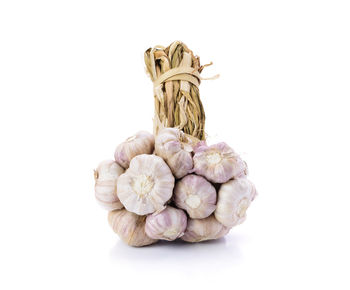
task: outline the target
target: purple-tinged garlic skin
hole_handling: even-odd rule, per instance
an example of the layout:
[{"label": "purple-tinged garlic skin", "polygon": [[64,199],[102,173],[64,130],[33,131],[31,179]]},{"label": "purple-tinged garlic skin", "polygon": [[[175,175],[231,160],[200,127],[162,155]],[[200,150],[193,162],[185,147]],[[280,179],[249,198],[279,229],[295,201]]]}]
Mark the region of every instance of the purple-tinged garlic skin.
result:
[{"label": "purple-tinged garlic skin", "polygon": [[156,239],[160,239],[170,241],[172,241],[182,236],[186,230],[187,224],[187,217],[183,210],[179,209],[169,206],[167,206],[164,210],[159,213],[152,214],[147,216],[146,221],[145,231],[147,235],[151,238]]},{"label": "purple-tinged garlic skin", "polygon": [[155,153],[164,159],[172,171],[176,178],[181,178],[187,174],[192,170],[193,166],[193,162],[192,155],[193,147],[196,142],[194,137],[190,137],[177,128],[163,128],[158,134],[155,139]]},{"label": "purple-tinged garlic skin", "polygon": [[114,232],[116,232],[123,241],[127,244],[131,246],[138,247],[149,245],[157,242],[157,240],[151,238],[146,235],[145,230],[145,224],[146,216],[139,216],[124,209],[116,210],[109,212],[108,217],[108,221]]},{"label": "purple-tinged garlic skin", "polygon": [[120,166],[113,160],[107,160],[100,163],[97,168],[94,172],[95,182],[95,195],[96,199],[101,206],[108,210],[112,210],[119,209],[123,208],[123,206],[119,200],[117,193],[117,180],[120,175],[124,172],[124,169]]},{"label": "purple-tinged garlic skin", "polygon": [[207,217],[213,213],[216,207],[217,194],[214,186],[203,177],[192,174],[186,176],[177,182],[176,183],[174,193],[174,201],[177,207],[184,209],[188,213],[191,218],[197,218],[201,219]]},{"label": "purple-tinged garlic skin", "polygon": [[211,146],[207,146],[203,144],[196,147],[195,153],[193,158],[194,166],[193,172],[199,175],[203,176],[208,180],[214,183],[224,183],[233,178],[244,175],[246,171],[247,167],[245,162],[241,159],[239,155],[232,150],[226,143],[222,142]]},{"label": "purple-tinged garlic skin", "polygon": [[117,163],[124,168],[127,169],[129,166],[131,159],[138,155],[143,154],[152,154],[154,150],[154,136],[146,131],[139,131],[133,136],[127,138],[124,142],[117,146],[114,157]]},{"label": "purple-tinged garlic skin", "polygon": [[145,215],[163,210],[167,201],[169,201],[172,195],[174,186],[175,179],[170,169],[163,159],[155,155],[142,154],[135,157],[131,160],[129,168],[118,178],[117,185],[117,195],[121,202],[128,211],[141,215]]},{"label": "purple-tinged garlic skin", "polygon": [[198,242],[215,239],[218,239],[224,236],[229,232],[230,228],[226,227],[220,223],[215,219],[214,214],[204,219],[188,219],[187,230],[186,228],[185,234],[180,238],[187,242]]},{"label": "purple-tinged garlic skin", "polygon": [[227,227],[232,227],[236,225],[240,224],[245,221],[246,217],[246,211],[255,197],[257,193],[255,187],[252,182],[245,178],[237,178],[239,179],[232,180],[222,185],[220,189],[218,194],[218,198],[217,207],[214,213],[215,216],[218,221]]}]

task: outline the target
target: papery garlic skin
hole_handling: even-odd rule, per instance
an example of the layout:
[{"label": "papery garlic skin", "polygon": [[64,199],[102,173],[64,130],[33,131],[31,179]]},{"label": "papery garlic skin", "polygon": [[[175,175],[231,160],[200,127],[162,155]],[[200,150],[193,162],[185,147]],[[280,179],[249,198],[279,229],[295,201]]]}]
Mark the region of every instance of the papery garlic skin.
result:
[{"label": "papery garlic skin", "polygon": [[146,216],[139,216],[124,209],[120,210],[116,210],[109,212],[108,217],[109,223],[112,228],[119,236],[125,243],[131,246],[139,247],[149,245],[158,241],[151,238],[146,235],[145,230],[145,224]]},{"label": "papery garlic skin", "polygon": [[196,139],[187,135],[179,129],[175,128],[163,128],[158,134],[155,139],[155,153],[164,159],[172,171],[176,178],[181,178],[187,174],[193,168],[193,164],[192,153],[193,149],[192,147],[196,143]]},{"label": "papery garlic skin", "polygon": [[147,216],[146,221],[145,232],[150,238],[157,239],[172,241],[182,236],[186,230],[187,224],[187,217],[184,211],[170,206],[167,206],[164,210],[157,214],[152,214]]},{"label": "papery garlic skin", "polygon": [[214,213],[217,220],[224,225],[228,227],[232,227],[236,225],[241,224],[246,218],[246,211],[249,206],[256,195],[256,191],[255,187],[252,182],[245,178],[237,178],[239,179],[232,180],[222,185],[220,189],[218,194],[218,198],[217,207]]},{"label": "papery garlic skin", "polygon": [[187,230],[186,228],[185,234],[180,238],[187,242],[199,242],[207,240],[217,239],[223,237],[229,232],[230,228],[226,227],[220,223],[215,219],[214,214],[204,219],[188,219]]},{"label": "papery garlic skin", "polygon": [[130,165],[126,172],[119,177],[117,183],[117,195],[121,202],[128,211],[141,215],[151,214],[157,211],[159,212],[165,208],[165,203],[171,198],[173,190],[175,178],[172,174],[170,169],[163,159],[155,155],[149,155],[143,154],[135,157],[131,160]]},{"label": "papery garlic skin", "polygon": [[119,200],[117,193],[117,180],[120,175],[124,172],[124,169],[120,166],[113,160],[107,160],[100,163],[97,168],[94,172],[95,180],[95,195],[96,199],[101,206],[108,210],[120,209],[124,207]]},{"label": "papery garlic skin", "polygon": [[214,186],[203,177],[192,174],[186,176],[176,183],[174,193],[174,201],[177,207],[184,209],[188,213],[191,218],[205,218],[212,214],[215,210],[216,206],[217,195]]},{"label": "papery garlic skin", "polygon": [[152,154],[154,150],[154,136],[146,131],[140,131],[133,136],[126,139],[124,142],[117,146],[114,157],[115,157],[116,162],[124,168],[127,169],[129,166],[131,159],[138,155],[143,154]]},{"label": "papery garlic skin", "polygon": [[244,175],[247,169],[246,163],[242,160],[238,154],[233,151],[226,143],[222,142],[211,146],[202,145],[197,147],[193,158],[194,166],[193,172],[197,174],[205,177],[210,181],[216,183],[224,183],[233,178]]}]

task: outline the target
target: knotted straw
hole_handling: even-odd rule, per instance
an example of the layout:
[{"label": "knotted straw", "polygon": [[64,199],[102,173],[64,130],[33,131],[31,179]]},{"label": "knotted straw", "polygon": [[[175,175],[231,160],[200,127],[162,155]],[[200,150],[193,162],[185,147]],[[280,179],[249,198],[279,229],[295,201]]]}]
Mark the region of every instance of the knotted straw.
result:
[{"label": "knotted straw", "polygon": [[[147,72],[150,76],[154,86],[155,109],[154,124],[154,134],[156,135],[161,128],[166,127],[175,127],[181,129],[185,133],[201,140],[205,140],[205,112],[201,101],[198,87],[203,78],[199,75],[205,67],[211,64],[201,66],[199,57],[194,55],[183,42],[177,41],[166,47],[160,46],[156,46],[147,50],[144,55]],[[214,79],[218,77],[217,75],[207,79]]]}]

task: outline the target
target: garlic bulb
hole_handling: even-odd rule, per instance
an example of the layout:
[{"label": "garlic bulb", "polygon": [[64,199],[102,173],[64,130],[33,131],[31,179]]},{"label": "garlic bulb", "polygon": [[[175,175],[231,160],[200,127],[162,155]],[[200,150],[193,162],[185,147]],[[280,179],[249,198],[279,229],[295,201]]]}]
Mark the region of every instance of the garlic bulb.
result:
[{"label": "garlic bulb", "polygon": [[164,209],[164,204],[171,198],[175,180],[169,168],[162,158],[154,155],[149,155],[143,154],[135,157],[131,160],[130,165],[126,172],[119,177],[117,183],[117,194],[121,202],[127,210],[135,213],[139,215],[146,215]]},{"label": "garlic bulb", "polygon": [[248,179],[244,178],[240,178],[235,180],[232,180],[222,185],[220,189],[218,194],[218,198],[217,207],[214,213],[217,220],[224,225],[228,227],[232,227],[241,223],[246,219],[246,211],[249,206],[251,202],[256,196],[256,191],[255,187]]},{"label": "garlic bulb", "polygon": [[120,175],[124,172],[124,169],[117,164],[114,160],[107,160],[102,162],[101,162],[97,168],[94,172],[95,180],[95,196],[97,200],[104,208],[108,210],[121,209],[123,206],[119,200],[117,196],[117,180]]},{"label": "garlic bulb", "polygon": [[157,214],[148,215],[146,219],[146,224],[145,228],[146,234],[150,237],[154,239],[161,239],[171,241],[175,240],[183,235],[187,225],[187,217],[183,210],[179,209],[169,206],[167,206],[164,210]]},{"label": "garlic bulb", "polygon": [[193,151],[192,147],[196,143],[196,139],[187,135],[179,129],[175,128],[163,128],[158,134],[155,139],[155,153],[164,159],[172,171],[176,178],[181,178],[187,174],[193,167],[193,163],[192,156],[191,152]]},{"label": "garlic bulb", "polygon": [[189,242],[199,242],[207,240],[216,239],[220,238],[224,236],[229,232],[230,228],[226,227],[217,221],[213,215],[212,215],[204,219],[189,219],[188,222],[187,228],[184,235],[180,238],[183,240]]},{"label": "garlic bulb", "polygon": [[233,151],[226,143],[222,142],[211,146],[202,145],[197,147],[193,159],[194,163],[194,167],[193,171],[197,174],[205,177],[210,181],[216,183],[224,183],[233,178],[236,177],[242,176],[246,170],[246,163],[242,160],[238,154]]},{"label": "garlic bulb", "polygon": [[116,210],[109,212],[108,217],[109,223],[112,228],[119,236],[123,241],[129,245],[137,247],[148,245],[155,243],[157,240],[151,238],[146,235],[145,230],[145,222],[146,216],[139,216],[124,209],[120,210]]},{"label": "garlic bulb", "polygon": [[116,162],[124,168],[127,169],[132,158],[138,155],[143,154],[152,154],[154,150],[154,136],[146,131],[140,131],[134,135],[128,138],[116,148],[115,155],[114,155]]},{"label": "garlic bulb", "polygon": [[192,174],[186,176],[176,183],[174,193],[174,199],[176,206],[183,209],[187,211],[187,212],[191,218],[204,218],[208,217],[212,213],[213,213],[216,207],[216,201],[217,197],[215,187],[203,177]]}]

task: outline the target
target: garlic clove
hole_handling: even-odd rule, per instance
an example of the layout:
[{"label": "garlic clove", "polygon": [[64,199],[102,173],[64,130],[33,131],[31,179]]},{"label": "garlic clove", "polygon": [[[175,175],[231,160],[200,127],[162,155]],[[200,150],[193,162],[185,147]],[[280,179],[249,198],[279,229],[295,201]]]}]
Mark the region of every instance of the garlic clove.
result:
[{"label": "garlic clove", "polygon": [[140,131],[134,135],[128,138],[116,148],[115,155],[114,155],[116,162],[124,168],[127,169],[129,166],[131,159],[136,156],[142,154],[152,154],[154,150],[154,136],[146,131]]},{"label": "garlic clove", "polygon": [[163,128],[158,134],[155,139],[155,153],[164,159],[172,171],[176,178],[181,178],[187,174],[193,167],[193,162],[192,155],[193,147],[197,141],[195,137],[191,137],[184,133],[180,129],[174,128]]},{"label": "garlic clove", "polygon": [[150,238],[157,239],[172,241],[182,236],[183,235],[187,225],[187,217],[183,210],[179,209],[169,206],[167,206],[164,210],[157,214],[148,215],[146,219],[146,224],[145,229],[146,233]]},{"label": "garlic clove", "polygon": [[212,214],[216,207],[216,203],[217,195],[214,186],[203,177],[192,174],[186,176],[176,183],[174,193],[174,201],[177,207],[184,209],[188,213],[191,218],[205,218]]},{"label": "garlic clove", "polygon": [[163,210],[165,208],[164,204],[171,198],[175,180],[169,168],[162,158],[155,155],[149,155],[143,154],[135,157],[131,160],[130,165],[126,172],[119,177],[117,183],[117,194],[121,202],[127,210],[135,213],[139,215],[144,215]]},{"label": "garlic clove", "polygon": [[217,207],[214,214],[217,220],[224,225],[228,227],[232,227],[236,225],[241,224],[246,218],[246,211],[252,201],[255,197],[257,193],[254,185],[248,179],[244,178],[240,178],[238,179],[232,180],[222,185],[220,189],[218,194],[218,198]]},{"label": "garlic clove", "polygon": [[102,162],[101,162],[97,168],[94,172],[95,182],[95,195],[96,199],[101,206],[108,210],[120,209],[124,207],[119,200],[117,193],[117,180],[120,175],[124,172],[124,169],[120,166],[113,160],[107,160]]},{"label": "garlic clove", "polygon": [[185,234],[180,238],[187,242],[199,242],[207,240],[217,239],[223,237],[229,232],[230,228],[226,227],[220,223],[215,219],[214,214],[204,219],[188,219],[187,230],[186,228]]},{"label": "garlic clove", "polygon": [[119,236],[125,243],[131,246],[139,247],[149,245],[158,241],[151,238],[146,235],[145,230],[145,224],[146,216],[139,216],[124,209],[120,210],[116,210],[109,212],[108,217],[109,223],[112,228]]},{"label": "garlic clove", "polygon": [[245,173],[247,168],[246,163],[242,160],[238,154],[233,151],[226,143],[222,142],[211,146],[207,146],[203,144],[197,147],[193,158],[194,166],[193,172],[197,174],[205,177],[210,181],[216,183],[224,183],[231,179],[235,177],[241,176]]}]

